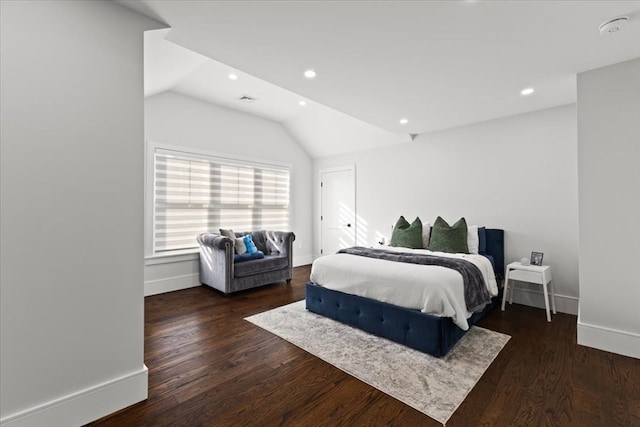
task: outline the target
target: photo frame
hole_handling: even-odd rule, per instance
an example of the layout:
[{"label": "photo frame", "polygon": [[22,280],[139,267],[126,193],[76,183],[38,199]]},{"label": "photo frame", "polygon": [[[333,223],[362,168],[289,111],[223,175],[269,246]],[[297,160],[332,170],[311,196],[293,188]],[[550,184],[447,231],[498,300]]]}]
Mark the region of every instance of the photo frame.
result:
[{"label": "photo frame", "polygon": [[542,265],[543,255],[545,255],[541,252],[532,252],[531,255],[530,260],[530,264],[536,266],[540,266]]}]

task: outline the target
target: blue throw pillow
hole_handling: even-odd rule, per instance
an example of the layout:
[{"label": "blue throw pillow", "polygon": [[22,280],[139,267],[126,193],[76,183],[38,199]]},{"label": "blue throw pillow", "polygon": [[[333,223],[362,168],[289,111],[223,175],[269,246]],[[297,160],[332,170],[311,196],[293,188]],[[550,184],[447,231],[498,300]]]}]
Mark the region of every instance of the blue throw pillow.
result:
[{"label": "blue throw pillow", "polygon": [[478,227],[479,247],[479,254],[485,254],[486,252],[486,228],[484,227]]},{"label": "blue throw pillow", "polygon": [[234,258],[234,262],[238,263],[241,262],[258,259],[261,259],[265,257],[264,253],[262,251],[258,251],[254,253],[245,253],[241,255],[235,255]]},{"label": "blue throw pillow", "polygon": [[253,243],[252,234],[248,234],[243,237],[243,241],[244,241],[246,247],[247,253],[255,253],[258,251],[256,246],[254,242]]}]

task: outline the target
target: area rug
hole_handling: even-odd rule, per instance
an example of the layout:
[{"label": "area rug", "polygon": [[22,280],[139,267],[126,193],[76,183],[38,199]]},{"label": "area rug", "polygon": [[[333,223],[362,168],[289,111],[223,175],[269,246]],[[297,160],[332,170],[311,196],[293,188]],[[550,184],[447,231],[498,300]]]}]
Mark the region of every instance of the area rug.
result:
[{"label": "area rug", "polygon": [[286,340],[347,373],[444,424],[462,402],[510,338],[503,334],[474,326],[444,358],[437,358],[407,347],[370,334],[308,311],[303,300],[248,317],[246,320]]}]

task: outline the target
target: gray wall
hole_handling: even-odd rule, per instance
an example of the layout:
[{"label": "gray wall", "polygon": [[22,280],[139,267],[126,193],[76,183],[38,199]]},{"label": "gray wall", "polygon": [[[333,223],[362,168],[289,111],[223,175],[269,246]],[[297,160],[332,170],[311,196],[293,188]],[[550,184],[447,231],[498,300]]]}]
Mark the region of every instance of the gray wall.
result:
[{"label": "gray wall", "polygon": [[580,313],[578,321],[578,343],[588,346],[640,358],[640,58],[630,61],[578,74],[578,136],[580,229]]},{"label": "gray wall", "polygon": [[[174,92],[166,92],[145,99],[145,137],[147,141],[202,150],[212,153],[286,164],[291,167],[291,181],[290,228],[296,235],[294,246],[294,266],[312,263],[312,163],[308,155],[280,123],[225,108]],[[145,262],[145,291],[147,295],[199,285],[197,256],[198,255],[148,259]],[[146,255],[151,255],[151,218],[149,215],[146,222]],[[152,211],[152,199],[147,197],[147,215]],[[152,187],[147,184],[147,196],[152,194]]]},{"label": "gray wall", "polygon": [[1,422],[13,425],[78,425],[146,398],[147,372],[143,362],[143,169],[143,29],[158,28],[157,23],[111,2],[96,1],[86,2],[75,1],[1,2],[1,191],[0,316]]},{"label": "gray wall", "polygon": [[[575,104],[559,107],[417,136],[414,142],[386,148],[315,160],[314,167],[316,180],[320,168],[356,164],[357,198],[357,211],[360,227],[358,244],[374,244],[380,236],[390,237],[391,227],[401,214],[411,221],[417,216],[433,223],[438,214],[451,223],[464,216],[469,223],[505,229],[506,263],[530,256],[531,251],[544,251],[544,264],[551,264],[559,311],[577,314],[578,304],[577,145]],[[523,285],[515,292],[514,301],[544,307],[540,287]],[[319,196],[316,192],[316,213],[318,209]],[[316,237],[319,232],[319,224],[315,224]]]}]

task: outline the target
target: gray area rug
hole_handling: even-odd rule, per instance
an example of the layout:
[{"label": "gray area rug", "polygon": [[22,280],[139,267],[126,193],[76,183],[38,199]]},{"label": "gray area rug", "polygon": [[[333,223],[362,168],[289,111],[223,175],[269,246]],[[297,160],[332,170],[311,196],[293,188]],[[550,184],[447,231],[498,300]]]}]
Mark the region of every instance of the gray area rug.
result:
[{"label": "gray area rug", "polygon": [[503,334],[474,326],[444,358],[437,358],[307,311],[304,300],[245,318],[250,322],[288,341],[366,383],[444,424],[462,402],[510,338]]}]

